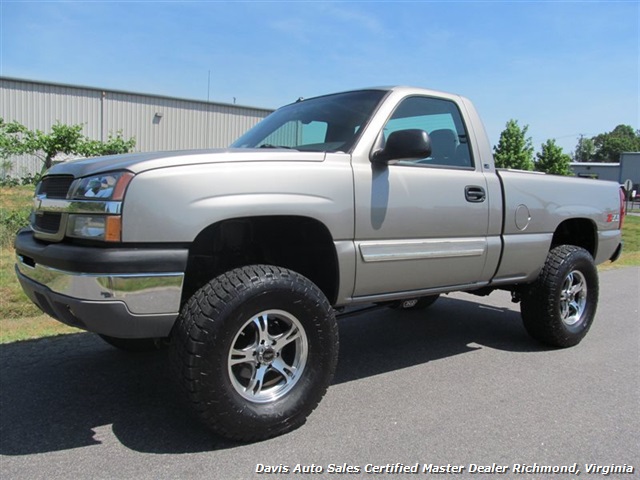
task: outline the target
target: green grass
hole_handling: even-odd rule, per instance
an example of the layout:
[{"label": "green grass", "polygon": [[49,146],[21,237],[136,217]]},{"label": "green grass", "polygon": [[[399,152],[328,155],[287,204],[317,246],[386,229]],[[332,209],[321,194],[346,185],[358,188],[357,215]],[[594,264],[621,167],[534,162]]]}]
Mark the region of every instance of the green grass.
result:
[{"label": "green grass", "polygon": [[27,297],[22,290],[14,272],[15,252],[12,245],[17,231],[28,224],[28,218],[34,190],[34,186],[0,187],[0,337],[0,343],[7,343],[22,340],[52,336],[65,333],[79,332],[80,330],[66,326],[42,313]]},{"label": "green grass", "polygon": [[42,313],[28,298],[24,293],[17,279],[14,271],[15,257],[15,250],[10,246],[0,246],[0,343],[4,343],[69,333],[79,332],[80,330],[67,326]]},{"label": "green grass", "polygon": [[44,314],[32,317],[12,318],[0,320],[0,344],[10,343],[14,342],[47,337],[51,337],[64,334],[75,333],[81,333],[81,330],[65,325]]},{"label": "green grass", "polygon": [[605,266],[610,265],[614,267],[636,266],[640,265],[640,216],[626,216],[623,227],[623,240],[624,244],[623,249],[623,253],[620,259],[616,262],[612,264],[604,264]]},{"label": "green grass", "polygon": [[29,205],[33,194],[33,186],[21,187],[4,187],[0,188],[0,229],[0,304],[2,308],[2,319],[38,315],[40,311],[37,307],[30,305],[16,279],[13,269],[15,253],[12,246],[15,233],[28,223],[28,217],[30,209]]},{"label": "green grass", "polygon": [[31,207],[31,201],[34,191],[34,186],[17,186],[15,187],[0,187],[0,225],[0,248],[11,245],[16,232],[21,228],[28,224],[28,219]]},{"label": "green grass", "polygon": [[4,187],[0,187],[0,204],[9,210],[14,210],[22,208],[30,208],[35,188],[32,184],[26,186]]},{"label": "green grass", "polygon": [[[19,186],[17,187],[0,187],[0,254],[0,343],[4,343],[69,333],[79,332],[80,330],[64,325],[43,314],[24,294],[14,273],[15,253],[12,246],[15,233],[20,227],[26,225],[34,186]],[[640,265],[640,216],[627,216],[624,223],[623,234],[624,250],[620,259],[613,264],[605,263],[600,268],[605,269]]]}]

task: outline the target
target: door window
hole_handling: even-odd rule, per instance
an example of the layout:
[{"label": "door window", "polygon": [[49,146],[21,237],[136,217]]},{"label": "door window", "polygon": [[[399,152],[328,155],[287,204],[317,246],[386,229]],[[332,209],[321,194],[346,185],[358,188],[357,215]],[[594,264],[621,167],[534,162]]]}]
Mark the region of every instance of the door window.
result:
[{"label": "door window", "polygon": [[402,165],[459,167],[466,168],[473,167],[473,163],[467,134],[459,111],[455,103],[447,100],[425,97],[413,96],[402,101],[386,124],[383,131],[385,139],[394,131],[409,129],[420,129],[425,131],[430,135],[432,149],[431,156],[421,159],[398,162]]}]

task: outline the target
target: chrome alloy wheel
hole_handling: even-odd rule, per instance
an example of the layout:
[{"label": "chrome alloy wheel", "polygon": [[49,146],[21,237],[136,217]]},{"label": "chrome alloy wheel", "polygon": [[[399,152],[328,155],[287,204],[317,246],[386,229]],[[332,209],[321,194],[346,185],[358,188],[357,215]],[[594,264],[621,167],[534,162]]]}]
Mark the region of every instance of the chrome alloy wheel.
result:
[{"label": "chrome alloy wheel", "polygon": [[563,283],[560,294],[560,313],[562,321],[568,326],[572,326],[576,324],[581,320],[587,304],[587,283],[583,274],[577,270],[573,270],[568,274]]},{"label": "chrome alloy wheel", "polygon": [[298,319],[289,313],[281,310],[268,310],[259,313],[245,323],[234,338],[228,357],[228,371],[233,388],[244,398],[255,403],[265,403],[277,400],[288,393],[299,380],[305,368],[308,352],[308,340],[304,329]]}]

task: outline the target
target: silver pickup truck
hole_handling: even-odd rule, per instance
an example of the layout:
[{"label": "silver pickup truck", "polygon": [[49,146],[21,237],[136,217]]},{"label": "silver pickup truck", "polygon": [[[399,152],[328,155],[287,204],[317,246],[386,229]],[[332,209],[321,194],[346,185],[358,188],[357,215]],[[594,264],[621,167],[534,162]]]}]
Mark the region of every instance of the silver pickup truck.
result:
[{"label": "silver pickup truck", "polygon": [[299,427],[318,404],[331,381],[337,363],[338,333],[336,317],[363,304],[400,309],[429,307],[441,294],[458,290],[484,295],[495,289],[509,290],[520,304],[525,328],[535,339],[559,348],[578,344],[592,325],[599,296],[596,264],[619,257],[624,211],[620,189],[616,183],[495,169],[486,133],[472,102],[460,96],[416,88],[400,87],[360,90],[300,100],[277,110],[226,149],[130,154],[62,163],[49,170],[36,190],[31,228],[17,234],[17,275],[26,293],[44,312],[65,323],[100,334],[108,343],[127,350],[142,350],[168,344],[176,374],[199,418],[218,434],[243,441],[267,438]]}]

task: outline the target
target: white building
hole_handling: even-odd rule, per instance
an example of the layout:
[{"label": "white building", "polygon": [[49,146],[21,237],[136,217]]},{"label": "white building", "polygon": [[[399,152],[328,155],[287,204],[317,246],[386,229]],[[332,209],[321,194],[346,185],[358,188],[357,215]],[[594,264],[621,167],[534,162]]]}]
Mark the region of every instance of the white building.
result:
[{"label": "white building", "polygon": [[571,163],[570,168],[576,176],[605,180],[610,180],[623,184],[630,179],[633,185],[633,190],[640,191],[640,152],[628,152],[621,154],[620,163],[609,163],[581,162]]},{"label": "white building", "polygon": [[[229,104],[184,99],[98,88],[58,84],[46,82],[0,77],[0,115],[6,122],[17,121],[32,130],[38,129],[48,133],[56,122],[69,125],[83,124],[83,134],[94,140],[106,140],[120,131],[125,139],[132,137],[136,139],[135,151],[152,151],[226,147],[273,110]],[[42,162],[35,157],[22,156],[13,159],[12,176],[22,176],[28,173],[35,174],[41,170]]]}]

